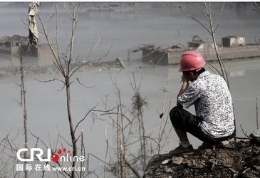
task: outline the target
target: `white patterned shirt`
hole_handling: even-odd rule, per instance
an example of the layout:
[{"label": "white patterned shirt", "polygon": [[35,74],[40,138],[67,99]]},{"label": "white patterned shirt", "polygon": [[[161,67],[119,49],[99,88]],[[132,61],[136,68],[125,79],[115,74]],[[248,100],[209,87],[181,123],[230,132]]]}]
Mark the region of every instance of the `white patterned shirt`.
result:
[{"label": "white patterned shirt", "polygon": [[204,132],[206,134],[214,138],[218,138],[222,137],[229,136],[233,133],[235,128],[234,123],[233,107],[231,94],[225,81],[223,78],[215,74],[211,74],[208,70],[199,75],[197,79],[192,82],[189,82],[188,88],[183,94],[178,97],[178,102],[184,106],[182,107],[188,108],[194,104],[195,108],[196,116],[203,118],[203,120],[200,126]]}]

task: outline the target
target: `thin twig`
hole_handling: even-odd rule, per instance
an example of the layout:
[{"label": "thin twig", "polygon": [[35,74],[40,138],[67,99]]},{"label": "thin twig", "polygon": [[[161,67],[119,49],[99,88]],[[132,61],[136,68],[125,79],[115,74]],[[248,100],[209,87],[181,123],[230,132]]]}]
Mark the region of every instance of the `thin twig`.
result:
[{"label": "thin twig", "polygon": [[130,168],[137,178],[142,178],[142,177],[139,173],[132,165],[128,160],[124,154],[123,157],[123,158],[127,166]]},{"label": "thin twig", "polygon": [[256,99],[256,118],[257,130],[259,129],[258,125],[259,127],[258,123],[259,125],[258,121],[259,123],[258,118],[258,96]]}]

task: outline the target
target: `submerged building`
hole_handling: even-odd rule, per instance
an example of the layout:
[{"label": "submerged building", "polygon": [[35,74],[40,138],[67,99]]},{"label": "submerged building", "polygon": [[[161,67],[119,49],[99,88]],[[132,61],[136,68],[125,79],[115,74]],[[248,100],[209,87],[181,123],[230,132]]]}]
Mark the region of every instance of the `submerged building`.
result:
[{"label": "submerged building", "polygon": [[19,47],[21,50],[21,52],[23,56],[30,57],[39,57],[43,58],[48,57],[53,57],[53,56],[48,44],[39,44],[35,46],[28,46],[28,37],[26,37],[18,35],[14,35],[12,36],[5,36],[0,38],[0,53],[8,54],[9,55],[18,57],[19,55]]},{"label": "submerged building", "polygon": [[[179,46],[175,45],[168,47],[157,47],[154,45],[150,45],[150,44],[140,48],[142,52],[142,62],[152,62],[156,64],[164,65],[173,64],[178,64],[181,57],[182,53],[188,50],[195,50],[201,53],[207,61],[213,61],[218,60],[216,56],[216,52],[212,43],[205,42],[197,36],[194,36],[192,41],[188,42],[188,47],[184,48],[183,46]],[[222,43],[217,46],[217,51],[222,60],[231,59],[240,59],[245,58],[260,57],[260,47],[256,44],[246,44],[244,37],[227,36],[222,38]]]}]

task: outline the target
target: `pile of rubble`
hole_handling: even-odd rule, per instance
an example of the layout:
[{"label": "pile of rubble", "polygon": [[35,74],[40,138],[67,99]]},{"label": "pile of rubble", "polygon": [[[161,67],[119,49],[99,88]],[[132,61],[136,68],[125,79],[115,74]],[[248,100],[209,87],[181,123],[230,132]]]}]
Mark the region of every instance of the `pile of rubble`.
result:
[{"label": "pile of rubble", "polygon": [[222,142],[222,144],[212,149],[198,149],[191,153],[182,154],[177,156],[172,156],[168,154],[158,155],[153,156],[148,164],[145,172],[143,178],[148,178],[208,178],[212,177],[217,178],[245,177],[250,178],[260,177],[260,145],[258,137],[254,137],[252,134],[249,138],[236,141],[230,141]]}]

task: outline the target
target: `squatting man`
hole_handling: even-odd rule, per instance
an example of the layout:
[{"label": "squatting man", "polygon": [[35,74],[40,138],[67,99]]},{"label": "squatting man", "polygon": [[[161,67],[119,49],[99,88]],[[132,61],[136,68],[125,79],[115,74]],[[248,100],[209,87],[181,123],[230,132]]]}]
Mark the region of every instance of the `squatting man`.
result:
[{"label": "squatting man", "polygon": [[[188,139],[187,132],[199,139],[204,143],[200,146],[202,147],[216,145],[222,141],[230,139],[233,137],[235,130],[233,109],[232,102],[232,98],[226,82],[222,77],[205,70],[204,66],[206,63],[202,55],[196,51],[187,51],[182,54],[180,61],[180,65],[179,72],[182,72],[182,85],[177,96],[177,106],[171,109],[170,114],[171,122],[180,141],[180,145],[169,153],[174,155],[193,151],[193,148]],[[193,104],[195,107],[196,116],[182,108],[188,108]]]}]

